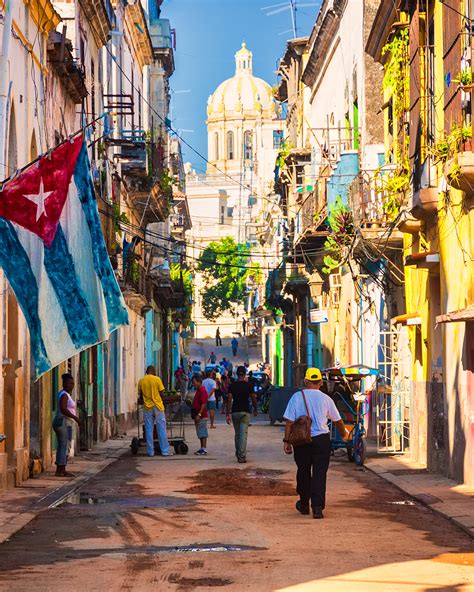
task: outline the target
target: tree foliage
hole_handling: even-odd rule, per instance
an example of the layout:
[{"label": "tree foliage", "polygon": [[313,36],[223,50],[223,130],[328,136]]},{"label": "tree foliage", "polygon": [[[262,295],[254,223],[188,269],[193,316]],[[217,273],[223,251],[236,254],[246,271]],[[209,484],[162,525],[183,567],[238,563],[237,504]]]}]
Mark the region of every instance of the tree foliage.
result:
[{"label": "tree foliage", "polygon": [[220,240],[211,242],[201,254],[198,264],[198,270],[203,273],[205,286],[201,293],[203,314],[209,320],[213,320],[222,314],[228,311],[232,312],[237,305],[242,303],[247,292],[247,287],[250,281],[256,283],[260,282],[260,269],[258,263],[252,263],[250,251],[247,245],[238,243],[231,237],[225,237]]}]

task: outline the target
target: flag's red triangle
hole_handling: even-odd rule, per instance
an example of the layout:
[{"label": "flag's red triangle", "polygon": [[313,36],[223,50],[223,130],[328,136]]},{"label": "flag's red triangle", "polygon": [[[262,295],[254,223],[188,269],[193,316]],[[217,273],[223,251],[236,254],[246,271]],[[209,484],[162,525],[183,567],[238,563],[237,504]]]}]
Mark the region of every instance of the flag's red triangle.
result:
[{"label": "flag's red triangle", "polygon": [[0,215],[36,234],[43,240],[46,247],[50,247],[53,241],[62,211],[67,198],[70,182],[76,165],[76,161],[82,146],[83,139],[82,134],[71,141],[65,142],[25,170],[17,177],[5,183],[0,193]]}]

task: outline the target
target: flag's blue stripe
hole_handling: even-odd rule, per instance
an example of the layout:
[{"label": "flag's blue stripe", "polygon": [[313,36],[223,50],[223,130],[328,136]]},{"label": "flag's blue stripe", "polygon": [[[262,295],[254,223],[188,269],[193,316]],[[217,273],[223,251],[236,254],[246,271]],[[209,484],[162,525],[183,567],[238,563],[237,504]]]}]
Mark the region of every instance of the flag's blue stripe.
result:
[{"label": "flag's blue stripe", "polygon": [[107,310],[109,332],[123,325],[128,324],[128,314],[124,305],[120,289],[116,280],[110,261],[102,233],[97,206],[94,195],[94,191],[90,175],[90,167],[86,147],[84,143],[76,163],[74,174],[74,180],[89,228],[92,243],[94,267],[101,284]]},{"label": "flag's blue stripe", "polygon": [[46,372],[52,367],[48,357],[42,335],[41,320],[39,316],[39,294],[37,282],[30,264],[29,258],[18,238],[17,234],[11,222],[0,217],[0,265],[3,269],[26,319],[29,328],[31,353],[35,362],[37,376]]},{"label": "flag's blue stripe", "polygon": [[85,346],[96,344],[99,340],[95,324],[88,303],[83,294],[78,282],[74,261],[68,249],[67,243],[62,229],[59,224],[51,248],[44,248],[44,265],[47,273],[57,297],[68,328],[69,335],[73,344],[80,350]]}]

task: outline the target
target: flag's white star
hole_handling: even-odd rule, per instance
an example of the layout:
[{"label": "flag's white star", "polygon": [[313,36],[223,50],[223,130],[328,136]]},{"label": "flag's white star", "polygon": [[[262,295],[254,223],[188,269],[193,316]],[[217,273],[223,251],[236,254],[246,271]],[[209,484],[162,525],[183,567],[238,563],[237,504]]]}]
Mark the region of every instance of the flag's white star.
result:
[{"label": "flag's white star", "polygon": [[37,223],[43,213],[47,218],[47,214],[45,210],[45,202],[48,197],[51,194],[55,192],[51,191],[44,192],[44,186],[42,178],[41,178],[39,190],[39,194],[28,194],[23,196],[37,205],[36,218]]}]

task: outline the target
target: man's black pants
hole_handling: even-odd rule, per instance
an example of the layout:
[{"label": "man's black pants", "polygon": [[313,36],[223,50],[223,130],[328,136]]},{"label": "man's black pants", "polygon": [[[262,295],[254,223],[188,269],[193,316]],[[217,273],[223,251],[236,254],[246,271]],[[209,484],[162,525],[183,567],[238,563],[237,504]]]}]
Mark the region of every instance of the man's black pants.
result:
[{"label": "man's black pants", "polygon": [[331,447],[329,434],[322,434],[312,438],[312,443],[294,448],[294,458],[297,465],[297,492],[300,496],[300,500],[305,504],[309,504],[310,500],[312,508],[319,507],[325,508],[326,479],[330,458]]}]

